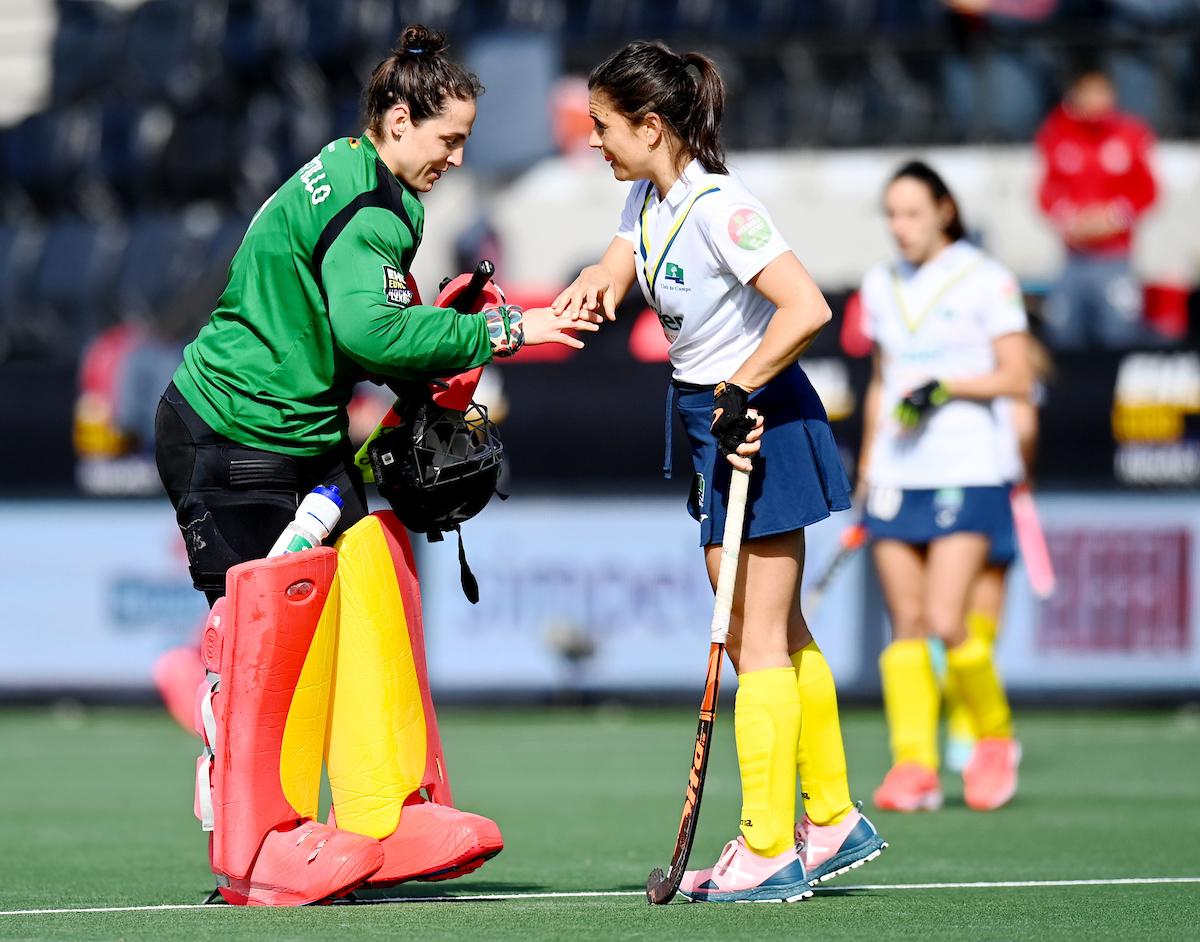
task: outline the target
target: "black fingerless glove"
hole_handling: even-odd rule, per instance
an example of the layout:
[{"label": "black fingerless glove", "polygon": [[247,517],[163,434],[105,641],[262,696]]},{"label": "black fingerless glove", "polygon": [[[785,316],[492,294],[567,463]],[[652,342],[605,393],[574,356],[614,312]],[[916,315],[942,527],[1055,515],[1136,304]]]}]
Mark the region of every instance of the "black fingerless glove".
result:
[{"label": "black fingerless glove", "polygon": [[949,398],[949,393],[940,381],[933,380],[910,392],[897,404],[895,414],[898,421],[907,428],[915,428],[929,411],[944,404]]},{"label": "black fingerless glove", "polygon": [[721,454],[725,456],[736,453],[737,448],[746,441],[746,436],[755,428],[755,420],[746,415],[748,407],[748,392],[741,387],[729,382],[722,382],[717,385],[714,395],[714,417],[711,428]]}]

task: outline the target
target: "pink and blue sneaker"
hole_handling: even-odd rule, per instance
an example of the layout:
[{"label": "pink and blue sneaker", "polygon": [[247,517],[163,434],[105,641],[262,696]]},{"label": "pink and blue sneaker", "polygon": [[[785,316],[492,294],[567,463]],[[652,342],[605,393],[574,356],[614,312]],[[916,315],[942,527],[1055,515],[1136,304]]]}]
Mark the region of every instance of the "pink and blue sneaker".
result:
[{"label": "pink and blue sneaker", "polygon": [[797,847],[809,881],[813,885],[832,879],[877,858],[889,845],[878,833],[875,827],[860,811],[860,802],[842,821],[830,826],[817,826],[805,815],[796,829]]},{"label": "pink and blue sneaker", "polygon": [[736,839],[728,842],[714,866],[703,870],[687,871],[682,880],[679,892],[693,902],[794,902],[813,896],[799,852],[793,847],[776,856],[764,857],[752,852],[740,834]]}]

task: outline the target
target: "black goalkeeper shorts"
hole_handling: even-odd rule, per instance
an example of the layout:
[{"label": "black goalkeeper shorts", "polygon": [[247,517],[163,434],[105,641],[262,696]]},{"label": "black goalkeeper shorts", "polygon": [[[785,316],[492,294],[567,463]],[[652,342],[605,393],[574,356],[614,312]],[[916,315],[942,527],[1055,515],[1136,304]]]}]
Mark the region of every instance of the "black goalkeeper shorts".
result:
[{"label": "black goalkeeper shorts", "polygon": [[210,604],[224,594],[226,570],[239,563],[265,557],[282,531],[291,521],[300,502],[316,485],[338,485],[345,504],[340,521],[329,542],[367,514],[365,487],[349,442],[315,457],[298,458],[241,445],[216,432],[202,420],[171,383],[162,395],[155,418],[156,458],[159,475],[176,512],[177,521],[185,543],[194,586],[208,596]]}]

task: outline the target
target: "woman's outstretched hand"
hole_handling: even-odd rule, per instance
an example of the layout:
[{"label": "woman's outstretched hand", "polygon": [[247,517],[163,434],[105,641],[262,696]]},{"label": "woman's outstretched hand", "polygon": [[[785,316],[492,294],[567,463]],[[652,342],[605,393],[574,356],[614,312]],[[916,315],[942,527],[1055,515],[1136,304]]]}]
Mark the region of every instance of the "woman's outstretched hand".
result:
[{"label": "woman's outstretched hand", "polygon": [[533,345],[547,343],[558,343],[574,349],[583,349],[584,343],[573,332],[594,332],[599,330],[599,325],[595,320],[572,316],[557,311],[550,307],[528,309],[523,312],[522,323],[525,344]]},{"label": "woman's outstretched hand", "polygon": [[574,281],[557,296],[551,306],[554,311],[598,324],[604,320],[615,321],[615,296],[612,276],[600,265],[592,265],[583,269]]}]

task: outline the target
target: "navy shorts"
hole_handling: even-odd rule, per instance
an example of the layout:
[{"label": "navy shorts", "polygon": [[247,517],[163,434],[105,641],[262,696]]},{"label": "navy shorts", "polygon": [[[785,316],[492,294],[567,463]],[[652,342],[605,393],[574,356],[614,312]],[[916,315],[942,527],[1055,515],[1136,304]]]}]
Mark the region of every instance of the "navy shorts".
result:
[{"label": "navy shorts", "polygon": [[864,519],[870,539],[893,539],[912,545],[926,545],[940,537],[959,532],[981,533],[989,539],[989,564],[1006,564],[1016,553],[1008,485],[922,489],[873,488],[868,498]]},{"label": "navy shorts", "polygon": [[[760,452],[755,456],[747,503],[747,539],[799,530],[851,505],[848,480],[822,403],[802,369],[795,364],[749,397],[749,405],[765,417]],[[705,546],[723,542],[726,500],[732,469],[727,460],[721,456],[710,430],[714,398],[713,388],[674,383],[678,412],[690,440],[694,476],[687,509],[700,523],[700,545]]]}]

